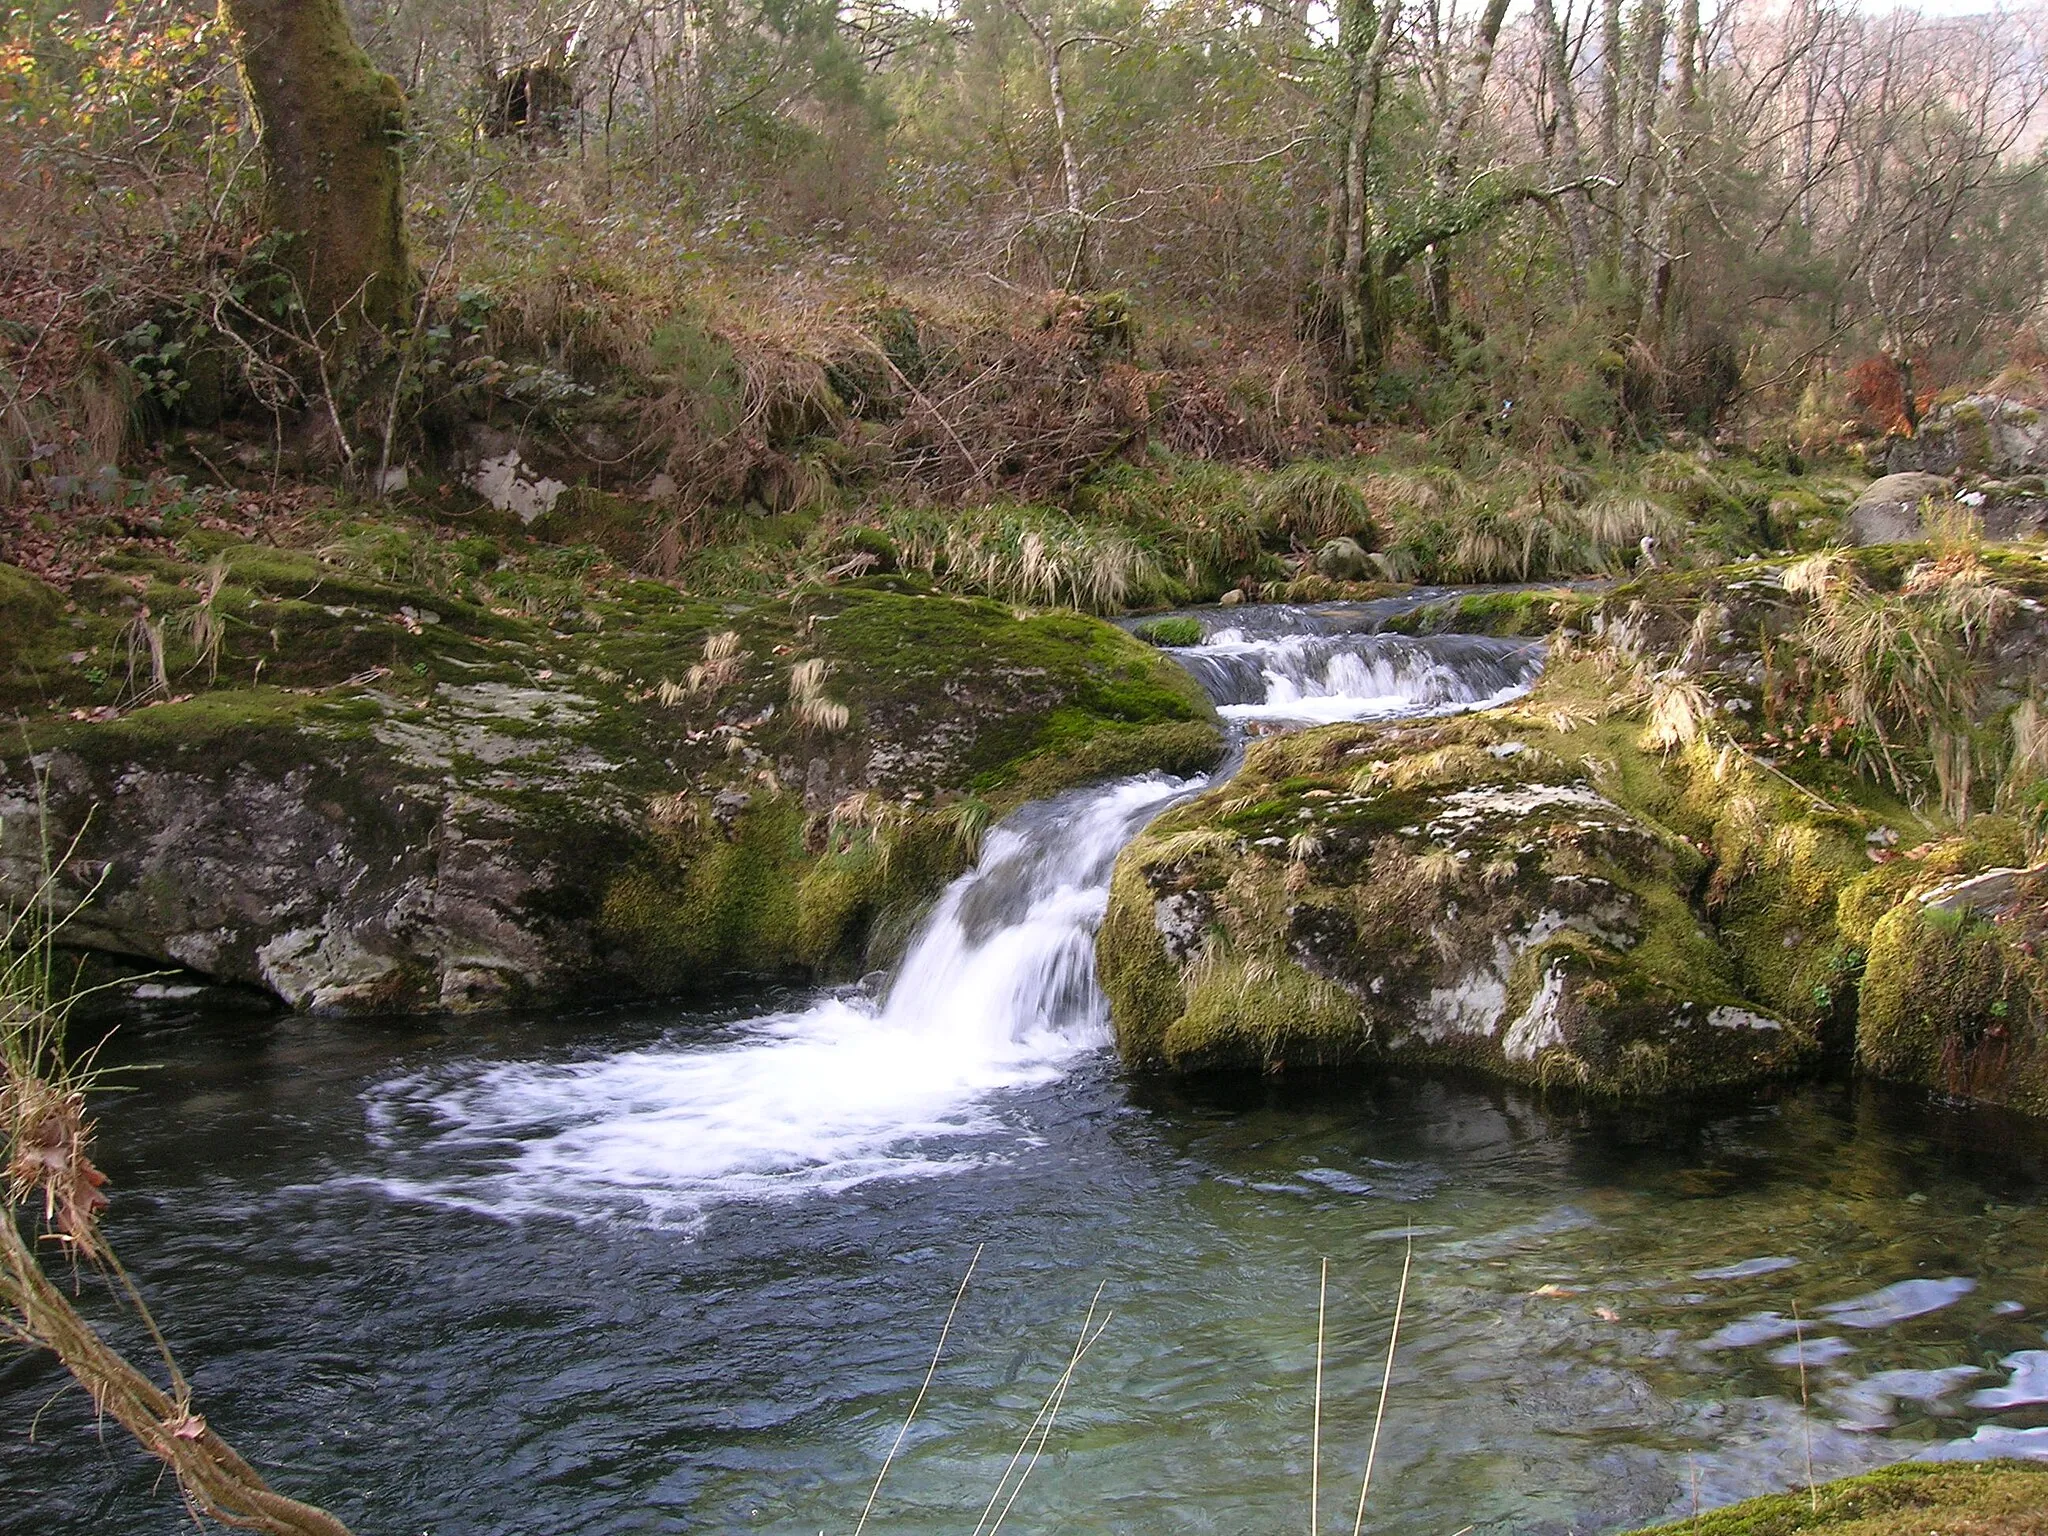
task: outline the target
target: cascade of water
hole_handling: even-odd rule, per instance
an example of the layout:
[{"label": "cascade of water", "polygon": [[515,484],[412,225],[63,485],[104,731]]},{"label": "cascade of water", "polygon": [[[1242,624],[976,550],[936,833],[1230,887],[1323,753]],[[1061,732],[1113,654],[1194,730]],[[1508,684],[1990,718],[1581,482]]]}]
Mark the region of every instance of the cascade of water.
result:
[{"label": "cascade of water", "polygon": [[[1117,853],[1153,815],[1204,784],[1152,774],[1027,805],[989,833],[975,867],[951,885],[920,927],[882,1002],[850,990],[828,994],[805,1008],[748,1021],[720,1043],[669,1044],[580,1062],[487,1064],[458,1080],[416,1076],[384,1085],[372,1105],[372,1126],[410,1134],[386,1137],[393,1156],[431,1171],[394,1168],[393,1191],[511,1214],[546,1211],[689,1224],[718,1201],[779,1197],[943,1170],[990,1156],[989,1133],[1002,1130],[1001,1091],[1048,1080],[1108,1041],[1107,1005],[1094,977],[1094,942]],[[1357,631],[1289,609],[1261,636],[1230,628],[1177,653],[1230,718],[1288,723],[1435,713],[1482,706],[1528,688],[1541,666],[1540,646],[1457,636],[1410,638]]]}]

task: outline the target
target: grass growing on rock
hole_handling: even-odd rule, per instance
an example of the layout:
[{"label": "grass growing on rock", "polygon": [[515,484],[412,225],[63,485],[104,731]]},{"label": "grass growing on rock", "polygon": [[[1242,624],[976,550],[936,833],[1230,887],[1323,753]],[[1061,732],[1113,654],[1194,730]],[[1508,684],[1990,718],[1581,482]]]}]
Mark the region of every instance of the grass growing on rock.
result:
[{"label": "grass growing on rock", "polygon": [[[806,579],[767,602],[728,602],[636,577],[595,551],[556,550],[518,534],[436,539],[417,526],[363,524],[339,508],[283,547],[206,529],[108,548],[65,598],[29,577],[0,568],[0,598],[19,619],[1,687],[33,751],[57,753],[73,810],[147,785],[151,794],[237,795],[255,784],[300,784],[334,804],[341,842],[376,865],[386,800],[473,830],[486,848],[507,837],[542,879],[505,918],[584,947],[588,985],[643,991],[712,984],[723,974],[847,974],[906,932],[912,916],[972,850],[961,823],[1100,776],[1207,768],[1222,747],[1213,709],[1185,672],[1146,644],[1097,619],[943,592],[919,578]],[[872,803],[858,839],[827,835],[847,805]],[[186,621],[203,604],[218,626],[217,630]]]},{"label": "grass growing on rock", "polygon": [[1906,1464],[1819,1485],[1815,1492],[1800,1491],[1767,1496],[1656,1527],[1654,1531],[1703,1536],[1800,1536],[1804,1533],[1824,1533],[1828,1536],[2032,1536],[2042,1528],[2042,1509],[2048,1505],[2048,1467],[2007,1461],[1937,1466]]}]

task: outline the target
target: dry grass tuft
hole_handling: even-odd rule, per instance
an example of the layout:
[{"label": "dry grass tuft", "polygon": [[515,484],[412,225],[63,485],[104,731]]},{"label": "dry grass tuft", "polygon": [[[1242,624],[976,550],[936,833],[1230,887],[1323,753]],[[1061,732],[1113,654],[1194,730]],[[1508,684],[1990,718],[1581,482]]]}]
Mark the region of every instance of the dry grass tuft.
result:
[{"label": "dry grass tuft", "polygon": [[[739,650],[740,637],[737,631],[725,631],[709,636],[704,643],[701,662],[692,665],[687,675],[687,686],[689,694],[713,697],[740,679],[747,654]],[[664,704],[672,704],[664,691],[661,699]]]},{"label": "dry grass tuft", "polygon": [[799,728],[807,732],[836,733],[845,729],[851,718],[849,706],[830,699],[824,692],[825,680],[832,668],[830,663],[821,658],[809,658],[797,663],[791,670],[789,681],[789,701]]}]

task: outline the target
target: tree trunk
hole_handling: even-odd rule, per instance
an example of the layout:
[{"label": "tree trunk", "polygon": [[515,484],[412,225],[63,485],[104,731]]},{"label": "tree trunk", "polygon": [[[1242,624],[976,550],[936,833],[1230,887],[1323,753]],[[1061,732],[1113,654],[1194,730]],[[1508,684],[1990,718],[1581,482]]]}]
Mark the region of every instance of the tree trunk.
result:
[{"label": "tree trunk", "polygon": [[1697,62],[1700,39],[1700,0],[1681,0],[1677,69],[1664,184],[1654,210],[1646,240],[1650,272],[1638,334],[1653,345],[1660,339],[1677,260],[1670,249],[1676,205],[1690,154],[1698,97]]},{"label": "tree trunk", "polygon": [[1344,327],[1346,372],[1355,389],[1378,366],[1383,350],[1383,315],[1376,266],[1365,260],[1371,236],[1367,176],[1382,79],[1403,0],[1391,0],[1375,20],[1370,3],[1347,7],[1346,50],[1350,60],[1351,111],[1344,166],[1345,231],[1340,294]]},{"label": "tree trunk", "polygon": [[1564,182],[1574,187],[1562,196],[1571,258],[1571,287],[1575,301],[1583,301],[1594,252],[1590,202],[1583,185],[1584,171],[1580,142],[1576,99],[1570,76],[1570,63],[1551,0],[1535,0],[1533,12],[1556,117],[1555,156]]},{"label": "tree trunk", "polygon": [[1654,177],[1654,125],[1660,99],[1661,72],[1667,33],[1666,11],[1663,0],[1642,0],[1637,13],[1638,43],[1632,105],[1634,119],[1624,207],[1624,277],[1630,287],[1639,289],[1644,279],[1647,253],[1646,226],[1650,211],[1649,199]]},{"label": "tree trunk", "polygon": [[399,140],[403,130],[403,103],[396,81],[377,70],[351,37],[339,0],[220,0],[254,118],[263,163],[265,220],[270,230],[287,237],[277,261],[297,281],[309,320],[318,327],[349,311],[378,326],[395,321],[403,311],[410,278],[404,230]]},{"label": "tree trunk", "polygon": [[[1620,120],[1622,93],[1623,47],[1622,0],[1601,0],[1601,65],[1598,133],[1599,137],[1600,173],[1620,185]],[[1618,211],[1611,207],[1603,219],[1604,240],[1610,251],[1618,250]]]},{"label": "tree trunk", "polygon": [[[1432,194],[1440,208],[1456,195],[1459,150],[1477,119],[1508,0],[1489,0],[1469,49],[1451,77],[1447,98],[1447,114],[1437,136],[1433,154]],[[1440,342],[1451,321],[1449,252],[1438,246],[1432,247],[1424,271],[1432,327]]]},{"label": "tree trunk", "polygon": [[1073,253],[1061,286],[1078,291],[1091,289],[1094,281],[1092,222],[1086,210],[1087,190],[1078,152],[1071,133],[1061,54],[1070,40],[1054,41],[1050,17],[1042,24],[1017,0],[1006,0],[1009,9],[1020,19],[1039,46],[1043,54],[1060,155],[1066,211],[1073,231]]}]

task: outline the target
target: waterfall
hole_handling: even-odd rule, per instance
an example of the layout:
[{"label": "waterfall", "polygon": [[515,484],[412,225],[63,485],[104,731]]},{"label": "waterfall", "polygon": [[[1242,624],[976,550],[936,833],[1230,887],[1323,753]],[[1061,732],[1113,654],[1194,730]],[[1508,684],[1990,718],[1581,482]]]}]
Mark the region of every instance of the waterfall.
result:
[{"label": "waterfall", "polygon": [[[715,1040],[678,1040],[589,1060],[487,1063],[389,1081],[371,1097],[370,1124],[395,1165],[385,1183],[394,1193],[504,1214],[606,1215],[690,1227],[717,1203],[828,1193],[873,1179],[926,1176],[1005,1154],[1004,1091],[1051,1080],[1109,1042],[1107,1005],[1094,976],[1094,945],[1117,852],[1161,810],[1207,783],[1149,774],[1027,805],[988,832],[975,867],[952,883],[926,918],[882,996],[840,989],[799,1008],[739,1022]],[[1204,685],[1228,720],[1279,724],[1426,714],[1485,706],[1528,688],[1541,666],[1541,646],[1473,637],[1403,638],[1350,628],[1355,616],[1283,608],[1211,633],[1201,645],[1173,652]]]}]

